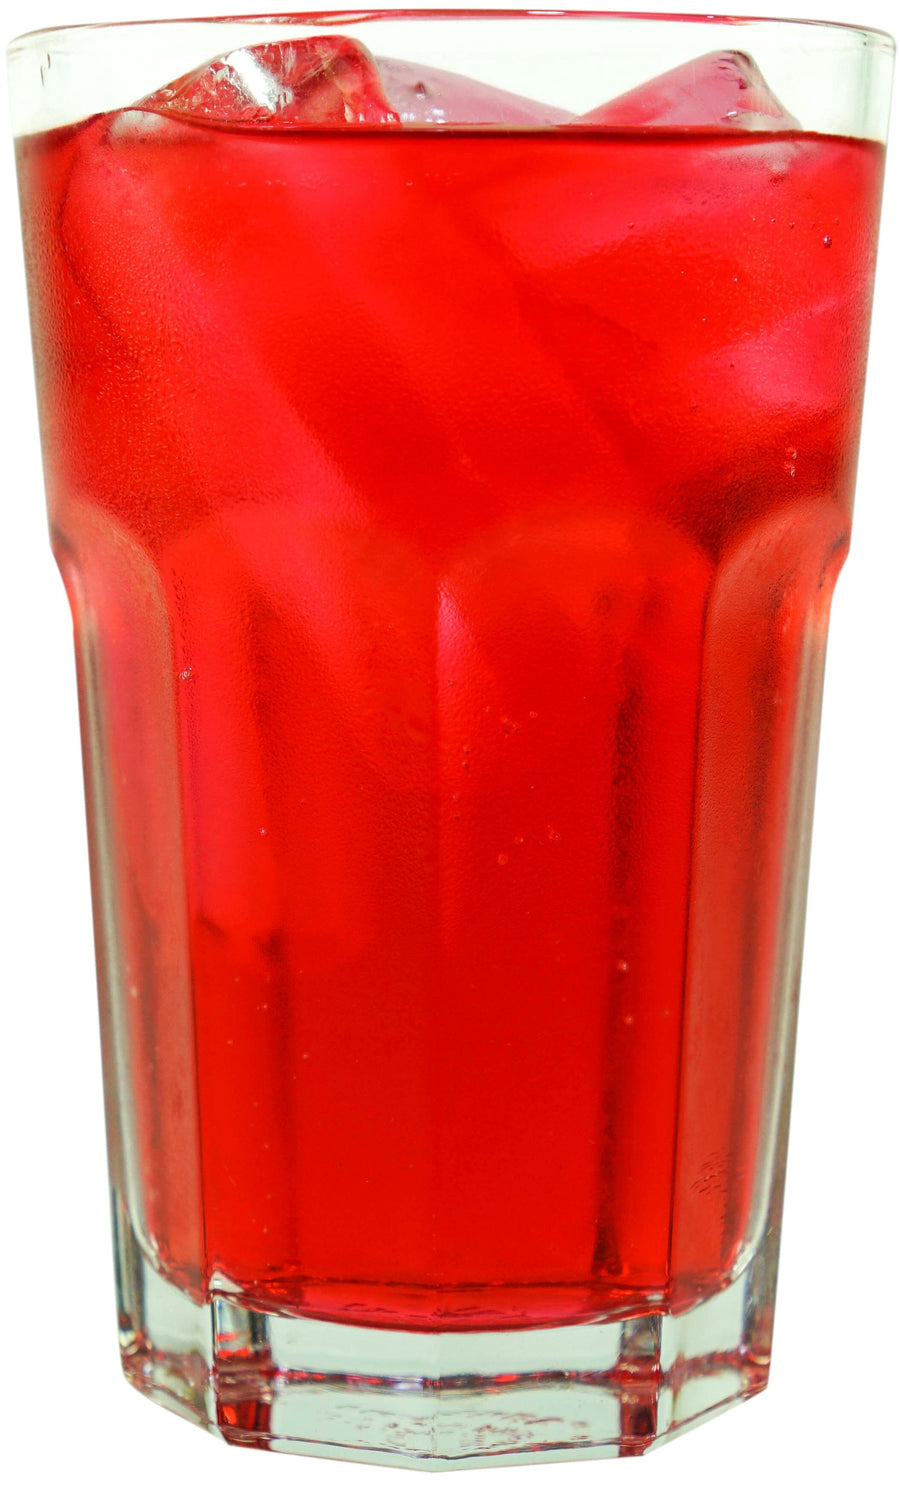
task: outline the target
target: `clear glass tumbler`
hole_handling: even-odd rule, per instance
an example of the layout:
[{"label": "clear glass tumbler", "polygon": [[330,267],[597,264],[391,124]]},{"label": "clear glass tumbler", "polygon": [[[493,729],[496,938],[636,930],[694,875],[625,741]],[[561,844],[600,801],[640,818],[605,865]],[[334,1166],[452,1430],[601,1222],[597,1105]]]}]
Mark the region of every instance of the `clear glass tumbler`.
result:
[{"label": "clear glass tumbler", "polygon": [[12,44],[11,67],[51,533],[75,618],[95,906],[122,1356],[135,1387],[235,1444],[426,1467],[633,1454],[765,1386],[768,1371],[821,678],[830,595],[848,545],[893,51],[887,36],[828,24],[552,14],[401,12],[103,26],[37,33]]}]

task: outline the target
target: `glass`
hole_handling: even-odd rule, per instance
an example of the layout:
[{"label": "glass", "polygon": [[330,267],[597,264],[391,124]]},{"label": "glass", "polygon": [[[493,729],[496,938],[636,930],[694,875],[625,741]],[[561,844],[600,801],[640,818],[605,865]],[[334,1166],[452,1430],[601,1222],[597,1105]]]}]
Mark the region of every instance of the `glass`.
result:
[{"label": "glass", "polygon": [[149,1396],[240,1445],[433,1467],[632,1454],[763,1388],[768,1373],[821,679],[830,596],[848,545],[893,51],[887,36],[832,24],[613,16],[396,12],[75,28],[22,37],[9,52],[52,540],[75,616],[94,892],[122,1355],[127,1378]]}]

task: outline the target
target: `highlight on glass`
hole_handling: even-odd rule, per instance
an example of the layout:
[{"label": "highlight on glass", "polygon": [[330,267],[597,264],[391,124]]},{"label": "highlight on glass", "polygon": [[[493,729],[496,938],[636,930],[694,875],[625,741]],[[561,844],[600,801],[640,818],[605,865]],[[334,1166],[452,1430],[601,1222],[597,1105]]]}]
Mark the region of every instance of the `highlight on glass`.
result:
[{"label": "highlight on glass", "polygon": [[51,536],[74,614],[92,867],[122,1359],[131,1384],[236,1445],[434,1468],[635,1454],[765,1387],[769,1362],[822,670],[831,591],[847,550],[864,381],[893,47],[883,34],[827,24],[575,14],[394,12],[115,25],[41,32],[12,43],[10,61]]}]

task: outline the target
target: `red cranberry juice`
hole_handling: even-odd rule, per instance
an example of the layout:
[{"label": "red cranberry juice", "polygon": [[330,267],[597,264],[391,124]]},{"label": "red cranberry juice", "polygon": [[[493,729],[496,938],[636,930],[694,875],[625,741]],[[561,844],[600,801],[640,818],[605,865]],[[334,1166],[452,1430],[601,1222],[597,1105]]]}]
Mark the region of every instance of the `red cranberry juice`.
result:
[{"label": "red cranberry juice", "polygon": [[187,1288],[219,1287],[268,1310],[386,1326],[484,1328],[548,1324],[686,1302],[726,1282],[757,1228],[794,892],[800,758],[810,738],[831,588],[847,545],[883,154],[874,143],[794,132],[550,130],[269,130],[214,126],[128,111],[21,141],[51,520],[77,627],[109,1058],[132,1088],[110,1087],[114,1178],[158,1267]]}]

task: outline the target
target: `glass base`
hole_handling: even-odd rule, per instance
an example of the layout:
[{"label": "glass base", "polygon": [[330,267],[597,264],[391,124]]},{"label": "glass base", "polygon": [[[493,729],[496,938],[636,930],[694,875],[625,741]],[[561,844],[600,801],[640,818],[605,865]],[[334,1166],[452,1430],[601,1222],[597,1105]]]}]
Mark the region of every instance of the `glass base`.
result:
[{"label": "glass base", "polygon": [[238,1305],[223,1294],[199,1305],[152,1269],[120,1211],[116,1225],[121,1347],[125,1377],[143,1394],[233,1444],[266,1450],[434,1470],[639,1455],[766,1387],[772,1315],[773,1256],[759,1253],[727,1287],[677,1316],[656,1312],[627,1319],[521,1331],[434,1334],[393,1331],[270,1315]]}]

